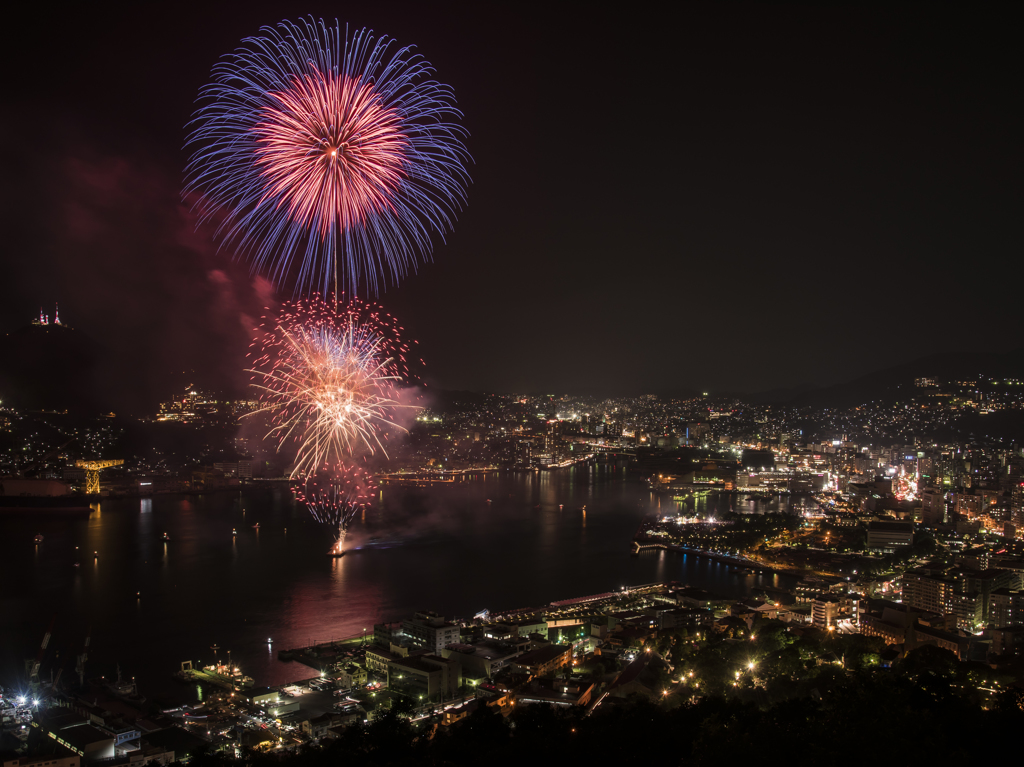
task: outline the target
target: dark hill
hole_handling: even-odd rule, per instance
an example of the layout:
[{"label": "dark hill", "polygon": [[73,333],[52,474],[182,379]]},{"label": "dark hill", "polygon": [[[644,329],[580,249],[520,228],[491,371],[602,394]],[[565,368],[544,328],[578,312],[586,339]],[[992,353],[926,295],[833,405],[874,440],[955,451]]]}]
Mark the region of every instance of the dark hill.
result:
[{"label": "dark hill", "polygon": [[69,410],[77,412],[96,411],[100,406],[94,382],[99,351],[95,343],[83,333],[65,325],[27,325],[0,338],[0,398],[7,404],[29,409]]},{"label": "dark hill", "polygon": [[1024,348],[1006,353],[958,352],[929,355],[900,365],[863,375],[848,382],[818,389],[795,396],[788,404],[833,407],[848,407],[875,400],[894,401],[915,395],[915,378],[934,377],[941,381],[962,380],[973,380],[980,376],[995,378],[1013,377],[1024,378]]}]

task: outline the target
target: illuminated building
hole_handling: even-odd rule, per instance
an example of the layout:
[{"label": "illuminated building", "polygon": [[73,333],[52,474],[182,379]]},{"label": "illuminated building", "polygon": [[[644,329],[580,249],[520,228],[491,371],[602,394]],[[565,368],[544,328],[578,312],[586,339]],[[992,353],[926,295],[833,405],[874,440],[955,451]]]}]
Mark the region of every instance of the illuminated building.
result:
[{"label": "illuminated building", "polygon": [[816,595],[811,602],[811,622],[816,628],[826,629],[833,628],[840,615],[841,601],[840,597],[830,594]]},{"label": "illuminated building", "polygon": [[902,600],[905,605],[941,615],[949,614],[948,606],[956,586],[955,582],[923,570],[911,570],[904,574],[902,589]]},{"label": "illuminated building", "polygon": [[913,525],[909,522],[872,521],[868,523],[866,546],[870,550],[893,551],[913,544]]},{"label": "illuminated building", "polygon": [[213,464],[214,470],[222,472],[226,476],[238,477],[240,479],[252,479],[253,475],[253,462],[250,460],[240,460],[236,462],[217,462]]},{"label": "illuminated building", "polygon": [[547,644],[526,653],[513,660],[511,664],[513,669],[527,673],[531,676],[538,677],[553,675],[558,669],[571,663],[573,647],[569,644]]},{"label": "illuminated building", "polygon": [[945,495],[942,490],[935,488],[927,488],[921,491],[922,513],[922,522],[925,526],[934,527],[947,523]]},{"label": "illuminated building", "polygon": [[[200,422],[218,414],[226,404],[218,401],[215,395],[205,392],[190,384],[183,394],[174,396],[171,400],[160,403],[156,421],[180,421],[184,423]],[[233,409],[237,411],[247,412],[249,401],[241,401],[241,409],[237,404]]]},{"label": "illuminated building", "polygon": [[439,653],[447,646],[459,640],[460,630],[458,626],[447,621],[436,613],[428,611],[416,612],[413,618],[402,621],[402,634],[410,639],[416,644],[427,649],[431,652]]},{"label": "illuminated building", "polygon": [[997,627],[1002,627],[1017,624],[1024,624],[1024,591],[1008,589],[1004,587],[993,590],[990,595],[990,622]]},{"label": "illuminated building", "polygon": [[408,695],[414,701],[435,701],[443,697],[455,696],[461,683],[461,666],[457,660],[445,658],[430,654],[403,658],[389,662],[387,666],[387,683],[389,689]]}]

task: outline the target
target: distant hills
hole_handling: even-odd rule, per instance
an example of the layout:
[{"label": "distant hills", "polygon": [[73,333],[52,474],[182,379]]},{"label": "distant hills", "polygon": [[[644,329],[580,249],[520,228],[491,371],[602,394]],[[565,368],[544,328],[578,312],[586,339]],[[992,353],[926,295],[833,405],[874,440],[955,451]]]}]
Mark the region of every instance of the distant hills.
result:
[{"label": "distant hills", "polygon": [[45,325],[31,324],[0,337],[0,398],[4,403],[29,409],[67,410],[77,412],[96,411],[100,406],[95,384],[95,375],[99,354],[98,346],[85,334],[67,326],[54,324]]},{"label": "distant hills", "polygon": [[894,402],[920,392],[915,385],[916,378],[933,377],[941,381],[960,380],[975,380],[979,375],[989,378],[1001,378],[1014,377],[1024,379],[1024,348],[1004,353],[964,352],[939,353],[918,358],[903,364],[865,374],[847,382],[826,387],[812,388],[806,386],[755,393],[742,398],[757,403],[775,403],[799,406],[848,407],[875,400]]}]

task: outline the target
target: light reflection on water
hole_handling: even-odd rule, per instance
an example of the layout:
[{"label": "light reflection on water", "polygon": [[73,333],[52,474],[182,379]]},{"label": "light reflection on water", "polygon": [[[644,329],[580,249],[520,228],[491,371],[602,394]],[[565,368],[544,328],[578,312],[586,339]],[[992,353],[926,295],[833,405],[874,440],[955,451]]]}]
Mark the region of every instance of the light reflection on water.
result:
[{"label": "light reflection on water", "polygon": [[[265,640],[272,636],[274,651],[304,645],[309,641],[372,633],[372,623],[399,619],[416,610],[432,609],[448,616],[534,605],[656,581],[679,580],[726,595],[746,594],[752,586],[778,584],[776,576],[744,577],[711,560],[657,550],[631,557],[629,543],[643,515],[678,508],[670,498],[652,495],[644,483],[626,480],[621,467],[603,464],[552,473],[491,474],[450,488],[383,488],[378,503],[358,518],[349,536],[351,549],[343,558],[326,557],[332,533],[314,522],[283,488],[255,490],[241,498],[235,494],[107,500],[87,518],[62,516],[6,517],[0,556],[23,576],[0,597],[3,614],[12,617],[0,626],[0,647],[19,648],[0,660],[0,684],[15,678],[25,658],[33,657],[51,616],[58,614],[52,646],[74,648],[92,627],[89,674],[106,673],[115,662],[138,679],[145,694],[179,690],[169,676],[185,660],[212,661],[210,646],[218,642],[259,684],[281,683],[310,675],[306,667],[278,661]],[[779,500],[754,502],[713,494],[683,502],[686,513],[779,506]],[[35,548],[33,536],[44,533],[45,543]]]}]

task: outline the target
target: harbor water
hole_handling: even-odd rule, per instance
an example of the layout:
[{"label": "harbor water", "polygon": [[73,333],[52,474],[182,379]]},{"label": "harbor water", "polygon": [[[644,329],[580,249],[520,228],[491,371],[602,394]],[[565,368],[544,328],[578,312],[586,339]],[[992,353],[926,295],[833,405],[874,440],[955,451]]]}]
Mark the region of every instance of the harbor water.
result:
[{"label": "harbor water", "polygon": [[[75,657],[89,634],[87,677],[113,673],[116,664],[150,697],[169,695],[179,688],[171,676],[185,660],[207,663],[229,657],[259,684],[280,684],[312,676],[307,666],[277,660],[277,650],[371,633],[375,622],[398,620],[424,608],[449,616],[469,617],[485,608],[498,611],[611,591],[630,586],[674,580],[734,598],[759,588],[791,586],[793,580],[777,575],[744,575],[708,558],[656,550],[633,556],[629,543],[645,514],[674,512],[680,505],[668,496],[653,494],[645,483],[627,475],[622,464],[594,463],[554,472],[491,473],[446,486],[382,488],[375,503],[355,520],[342,559],[325,556],[333,537],[280,485],[204,495],[102,500],[88,516],[43,512],[0,516],[0,552],[4,580],[0,604],[0,685],[24,683],[24,661],[37,656],[40,642],[52,620],[54,627],[40,675],[74,674]],[[810,499],[754,499],[711,493],[682,502],[685,512],[796,510]]]}]

